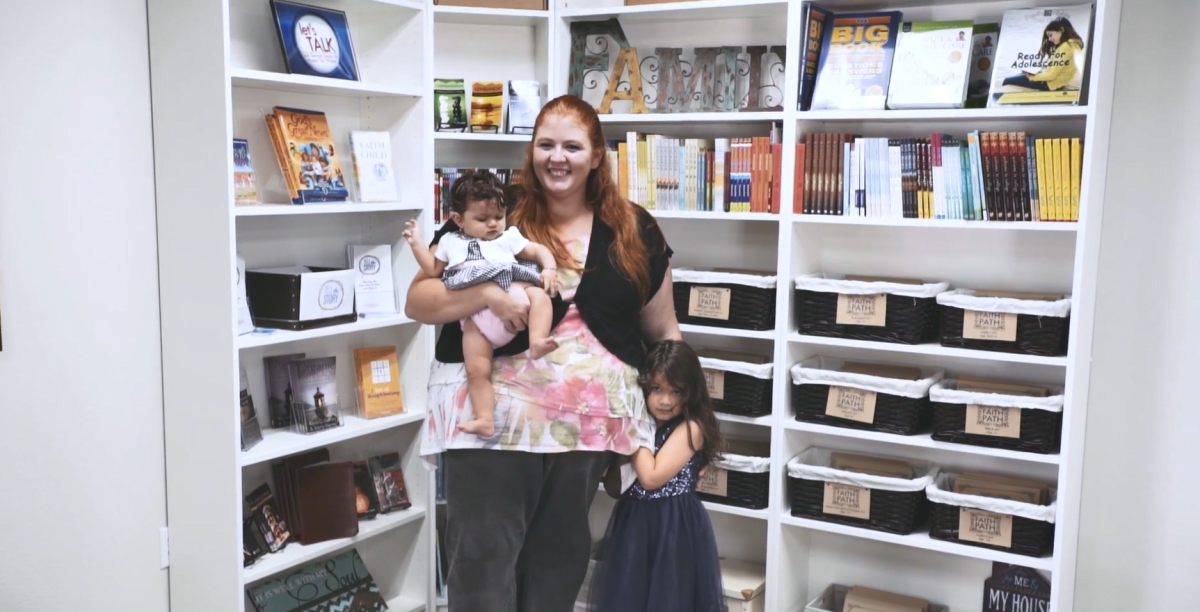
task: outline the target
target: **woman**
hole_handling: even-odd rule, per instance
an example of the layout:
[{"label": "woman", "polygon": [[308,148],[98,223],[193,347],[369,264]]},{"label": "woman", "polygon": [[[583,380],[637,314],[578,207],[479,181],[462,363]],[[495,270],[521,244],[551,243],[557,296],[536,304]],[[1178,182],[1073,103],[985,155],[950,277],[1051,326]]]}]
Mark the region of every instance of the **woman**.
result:
[{"label": "woman", "polygon": [[[652,216],[620,195],[606,157],[604,136],[595,110],[578,98],[564,95],[549,102],[539,113],[524,161],[523,190],[510,218],[527,238],[552,248],[558,268],[561,288],[555,300],[553,332],[561,347],[540,360],[527,359],[528,337],[524,334],[495,352],[492,380],[496,390],[496,435],[485,439],[456,431],[455,425],[471,418],[458,325],[443,325],[429,384],[429,410],[422,442],[422,454],[443,453],[448,519],[446,541],[450,562],[448,581],[450,612],[570,612],[585,575],[591,546],[588,511],[612,452],[631,454],[643,445],[653,448],[654,426],[636,379],[645,354],[644,342],[681,338],[673,305],[669,259],[672,253]],[[488,306],[515,331],[523,330],[527,312],[493,284],[449,292],[439,280],[418,274],[409,290],[405,313],[426,324],[452,324]]]}]

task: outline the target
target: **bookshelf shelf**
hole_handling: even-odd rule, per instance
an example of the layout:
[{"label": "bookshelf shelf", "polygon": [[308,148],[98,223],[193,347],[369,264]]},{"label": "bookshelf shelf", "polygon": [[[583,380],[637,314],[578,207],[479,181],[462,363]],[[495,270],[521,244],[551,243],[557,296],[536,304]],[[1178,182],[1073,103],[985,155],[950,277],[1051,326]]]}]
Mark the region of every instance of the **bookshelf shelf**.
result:
[{"label": "bookshelf shelf", "polygon": [[531,10],[450,6],[433,5],[434,23],[449,23],[479,25],[514,26],[531,26],[546,22],[549,18],[549,11],[543,10]]},{"label": "bookshelf shelf", "polygon": [[904,344],[855,340],[796,334],[788,335],[788,342],[813,345],[862,349],[885,352],[927,355],[937,357],[1039,365],[1043,366],[1066,367],[1069,362],[1068,357],[1052,357],[983,351],[946,347],[936,344],[905,345]]},{"label": "bookshelf shelf", "polygon": [[889,444],[947,451],[957,453],[1056,465],[1060,463],[1060,455],[1044,455],[933,441],[929,433],[912,436],[905,436],[822,425],[797,421],[789,417],[784,424],[784,428],[788,430],[834,437],[847,438]]},{"label": "bookshelf shelf", "polygon": [[863,111],[823,110],[795,112],[795,119],[802,121],[839,122],[888,121],[953,121],[957,122],[972,121],[1019,120],[1062,118],[1085,118],[1088,114],[1088,106],[1031,106],[972,109],[922,109],[900,110]]},{"label": "bookshelf shelf", "polygon": [[338,539],[305,546],[294,543],[289,544],[279,552],[266,555],[253,565],[242,570],[243,580],[248,584],[253,583],[306,563],[350,548],[356,544],[392,531],[413,522],[422,520],[425,516],[425,508],[415,505],[407,509],[377,516],[375,519],[360,521],[358,534],[354,537]]},{"label": "bookshelf shelf", "polygon": [[685,335],[690,334],[717,336],[723,336],[733,338],[743,338],[769,340],[773,340],[777,337],[775,331],[756,331],[713,327],[688,324],[681,324],[680,329]]},{"label": "bookshelf shelf", "polygon": [[397,597],[387,602],[388,608],[388,612],[421,612],[427,609],[427,604],[426,602],[406,597]]},{"label": "bookshelf shelf", "polygon": [[716,416],[718,420],[733,423],[740,423],[760,426],[771,427],[774,423],[774,416],[770,415],[759,417],[747,417],[720,412],[715,412]]},{"label": "bookshelf shelf", "polygon": [[635,114],[631,113],[598,115],[602,124],[689,124],[708,123],[712,124],[731,123],[769,122],[785,120],[784,112],[770,111],[764,112],[714,112],[692,113],[651,113]]},{"label": "bookshelf shelf", "polygon": [[379,317],[359,318],[356,322],[301,331],[273,330],[258,330],[238,337],[237,345],[239,349],[259,347],[324,337],[412,324],[416,322],[402,315]]},{"label": "bookshelf shelf", "polygon": [[434,139],[441,141],[460,141],[493,142],[528,143],[531,141],[531,135],[513,134],[496,134],[480,133],[458,132],[434,132]]},{"label": "bookshelf shelf", "polygon": [[297,433],[282,429],[264,429],[263,440],[247,451],[243,452],[238,456],[241,467],[254,465],[290,455],[364,436],[374,433],[423,421],[426,414],[422,411],[372,419],[364,419],[349,415],[344,415],[344,425],[332,430],[309,435]]},{"label": "bookshelf shelf", "polygon": [[424,209],[425,203],[421,201],[414,202],[396,202],[362,203],[353,202],[322,204],[293,205],[289,204],[267,204],[235,206],[234,215],[240,217],[288,215],[341,214],[404,211],[419,211]]},{"label": "bookshelf shelf", "polygon": [[794,223],[804,225],[834,225],[907,228],[932,228],[954,230],[1024,231],[1041,232],[1076,232],[1079,224],[1071,222],[1004,222],[970,221],[943,219],[922,219],[809,215],[802,214],[793,216]]},{"label": "bookshelf shelf", "polygon": [[787,526],[887,543],[950,554],[963,557],[1014,564],[1049,571],[1054,569],[1053,557],[1035,558],[933,539],[925,532],[917,532],[907,535],[899,535],[791,516],[790,510],[786,510],[780,520],[783,525]]},{"label": "bookshelf shelf", "polygon": [[657,210],[648,210],[654,217],[662,219],[680,219],[714,221],[744,221],[767,222],[779,222],[780,216],[776,214],[762,213],[722,212],[693,211]]},{"label": "bookshelf shelf", "polygon": [[769,511],[765,509],[762,510],[750,509],[705,501],[702,503],[706,509],[711,512],[761,520],[766,521],[770,515]]},{"label": "bookshelf shelf", "polygon": [[420,97],[422,93],[420,88],[395,86],[304,75],[297,75],[250,69],[232,69],[229,74],[233,87],[239,87],[299,93],[362,98],[381,97]]},{"label": "bookshelf shelf", "polygon": [[740,20],[757,17],[782,17],[786,15],[789,3],[785,0],[698,0],[692,1],[626,6],[608,6],[577,8],[570,8],[571,2],[563,2],[567,6],[559,11],[559,16],[565,20],[603,19],[617,16],[624,23],[648,23],[732,19]]}]

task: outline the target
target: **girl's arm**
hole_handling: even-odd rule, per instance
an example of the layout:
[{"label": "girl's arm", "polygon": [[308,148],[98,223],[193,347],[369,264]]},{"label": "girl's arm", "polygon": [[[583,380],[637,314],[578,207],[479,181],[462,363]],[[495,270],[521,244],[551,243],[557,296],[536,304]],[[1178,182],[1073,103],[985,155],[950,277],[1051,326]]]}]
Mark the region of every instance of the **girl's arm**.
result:
[{"label": "girl's arm", "polygon": [[440,277],[444,271],[446,263],[436,258],[431,249],[425,246],[418,226],[415,220],[409,220],[402,234],[404,238],[408,243],[422,272],[431,277]]},{"label": "girl's arm", "polygon": [[690,421],[686,421],[673,432],[657,454],[645,447],[640,448],[633,458],[633,465],[641,486],[648,491],[659,489],[678,473],[694,455],[693,447],[697,449],[703,448],[703,434],[701,428]]},{"label": "girl's arm", "polygon": [[551,251],[543,245],[533,242],[527,242],[526,246],[516,254],[517,259],[535,260],[542,269],[541,274],[542,288],[551,296],[557,295],[558,289],[557,263]]},{"label": "girl's arm", "polygon": [[659,290],[641,310],[640,317],[643,334],[648,341],[653,342],[664,340],[683,340],[675,312],[672,284],[672,273],[668,266],[662,285]]}]

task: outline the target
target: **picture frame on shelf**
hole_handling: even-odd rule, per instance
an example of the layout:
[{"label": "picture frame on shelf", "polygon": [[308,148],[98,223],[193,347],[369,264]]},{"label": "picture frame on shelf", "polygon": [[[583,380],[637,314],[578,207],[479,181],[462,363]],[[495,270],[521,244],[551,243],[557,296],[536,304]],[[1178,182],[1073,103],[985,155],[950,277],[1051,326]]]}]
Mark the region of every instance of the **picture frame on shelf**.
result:
[{"label": "picture frame on shelf", "polygon": [[272,10],[285,63],[289,73],[354,81],[359,81],[359,71],[355,55],[346,12],[292,2],[288,0],[270,0]]}]

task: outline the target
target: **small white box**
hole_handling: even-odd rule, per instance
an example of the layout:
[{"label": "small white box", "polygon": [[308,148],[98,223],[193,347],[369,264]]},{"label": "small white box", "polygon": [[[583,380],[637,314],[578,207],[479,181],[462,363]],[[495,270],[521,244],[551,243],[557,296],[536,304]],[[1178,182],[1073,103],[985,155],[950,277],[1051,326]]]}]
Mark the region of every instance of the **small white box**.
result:
[{"label": "small white box", "polygon": [[765,565],[732,559],[720,559],[723,591],[726,597],[726,604],[729,612],[765,612]]}]

